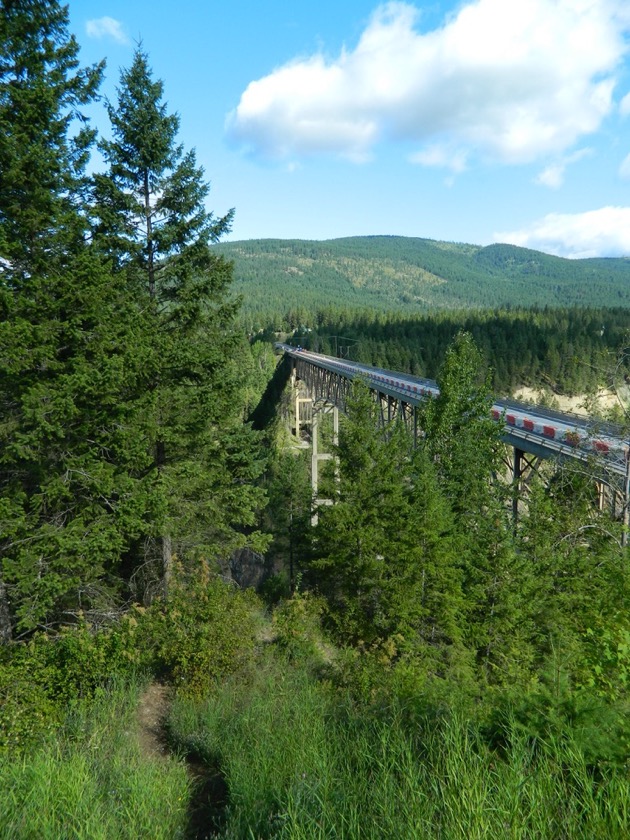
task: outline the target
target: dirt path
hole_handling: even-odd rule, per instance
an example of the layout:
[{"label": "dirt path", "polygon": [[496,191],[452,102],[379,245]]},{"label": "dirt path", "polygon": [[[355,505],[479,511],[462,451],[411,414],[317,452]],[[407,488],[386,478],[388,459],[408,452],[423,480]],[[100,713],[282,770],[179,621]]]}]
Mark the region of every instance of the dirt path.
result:
[{"label": "dirt path", "polygon": [[169,753],[164,729],[167,716],[172,700],[172,694],[169,687],[155,683],[151,683],[142,694],[139,701],[137,715],[139,744],[143,755],[152,757],[159,756],[166,757]]},{"label": "dirt path", "polygon": [[[227,800],[227,789],[224,781],[219,772],[214,772],[199,760],[197,756],[187,756],[186,765],[192,784],[192,790],[189,806],[189,821],[186,836],[189,840],[208,840],[216,836],[216,830],[220,827]],[[166,732],[166,723],[173,696],[170,687],[152,682],[145,690],[139,700],[137,714],[137,734],[141,751],[144,756],[159,760],[167,760],[171,755]]]}]

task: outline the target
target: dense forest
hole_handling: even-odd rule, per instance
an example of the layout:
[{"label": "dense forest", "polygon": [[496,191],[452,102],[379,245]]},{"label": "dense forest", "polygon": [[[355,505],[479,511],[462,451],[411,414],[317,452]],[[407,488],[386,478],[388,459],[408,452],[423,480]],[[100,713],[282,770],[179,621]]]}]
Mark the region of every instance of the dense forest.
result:
[{"label": "dense forest", "polygon": [[508,396],[519,386],[528,385],[547,388],[550,394],[587,394],[601,387],[616,388],[627,372],[623,356],[628,337],[628,309],[558,308],[528,309],[445,311],[406,318],[397,313],[383,314],[324,311],[317,313],[312,326],[296,329],[290,340],[307,348],[333,356],[341,355],[356,361],[434,379],[437,375],[448,347],[459,331],[470,332],[482,353],[482,365],[491,375],[492,387],[497,395]]},{"label": "dense forest", "polygon": [[380,312],[397,312],[404,318],[438,309],[534,307],[555,306],[630,307],[630,260],[625,258],[569,260],[506,244],[496,244],[487,247],[392,236],[347,237],[328,241],[260,240],[221,243],[217,250],[235,263],[235,290],[244,295],[242,318],[251,331],[271,323],[292,328],[309,322],[313,312],[329,309],[368,309]]},{"label": "dense forest", "polygon": [[[394,238],[400,257],[373,273],[385,278],[368,317],[365,306],[318,315],[324,283],[297,315],[298,339],[339,351],[341,344],[364,358],[437,377],[441,395],[422,406],[420,445],[414,450],[401,424],[378,425],[371,393],[356,385],[337,439],[323,422],[323,441],[331,455],[319,489],[331,503],[316,509],[310,485],[308,439],[291,434],[294,399],[287,361],[277,364],[271,347],[292,295],[276,284],[275,311],[235,282],[235,268],[219,241],[230,231],[233,213],[217,218],[207,208],[208,185],[194,155],[178,142],[179,123],[141,45],[120,75],[115,101],[109,102],[110,139],[99,138],[85,115],[98,94],[105,66],[81,67],[66,8],[55,0],[17,0],[0,6],[0,758],[0,833],[3,838],[287,838],[437,838],[624,838],[630,835],[630,625],[627,533],[618,506],[598,505],[598,463],[540,464],[519,499],[507,476],[499,427],[490,418],[492,388],[530,373],[572,390],[593,384],[573,367],[615,366],[624,353],[624,309],[505,311],[402,318],[385,302],[414,258],[430,290],[457,283],[444,267],[460,266],[462,290],[457,307],[502,303],[480,280],[492,275],[495,293],[507,276],[584,297],[623,276],[623,261],[579,266],[502,246],[487,249]],[[344,241],[344,258],[361,286],[365,263],[385,244],[378,239]],[[318,256],[320,245],[301,243],[286,257],[299,281],[303,248]],[[330,268],[329,302],[339,274]],[[89,165],[96,148],[101,162],[93,173]]]}]

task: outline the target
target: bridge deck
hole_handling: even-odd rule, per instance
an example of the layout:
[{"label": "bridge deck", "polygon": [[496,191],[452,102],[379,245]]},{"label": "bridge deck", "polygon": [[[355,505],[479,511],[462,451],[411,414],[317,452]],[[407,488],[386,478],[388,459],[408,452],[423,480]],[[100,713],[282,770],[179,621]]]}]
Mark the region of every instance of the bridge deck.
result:
[{"label": "bridge deck", "polygon": [[[503,440],[509,445],[542,458],[566,458],[585,461],[595,456],[605,471],[626,477],[628,469],[628,443],[618,426],[589,418],[508,399],[496,399],[492,407],[492,415],[504,428]],[[298,369],[314,371],[310,378],[321,377],[320,388],[326,388],[326,397],[341,408],[347,388],[341,381],[349,382],[357,378],[364,379],[370,388],[387,398],[412,407],[419,406],[428,398],[438,396],[439,390],[436,382],[411,375],[327,356],[295,348],[285,344],[275,345],[293,359]]]}]

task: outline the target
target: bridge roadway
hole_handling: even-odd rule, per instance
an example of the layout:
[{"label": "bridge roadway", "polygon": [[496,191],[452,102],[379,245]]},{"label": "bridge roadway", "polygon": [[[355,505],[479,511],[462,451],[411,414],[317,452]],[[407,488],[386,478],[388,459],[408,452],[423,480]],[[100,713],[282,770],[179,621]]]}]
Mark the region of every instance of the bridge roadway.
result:
[{"label": "bridge roadway", "polygon": [[[541,458],[577,459],[585,461],[596,455],[599,464],[605,473],[624,477],[627,487],[628,475],[628,441],[623,438],[618,427],[580,416],[506,399],[494,401],[491,411],[495,420],[503,424],[503,441],[517,451]],[[342,409],[350,381],[359,378],[364,380],[381,398],[399,405],[402,411],[411,409],[415,418],[415,407],[429,396],[436,396],[440,393],[436,382],[402,373],[323,355],[279,343],[275,346],[292,359],[298,376],[314,388],[316,397],[327,401]]]}]

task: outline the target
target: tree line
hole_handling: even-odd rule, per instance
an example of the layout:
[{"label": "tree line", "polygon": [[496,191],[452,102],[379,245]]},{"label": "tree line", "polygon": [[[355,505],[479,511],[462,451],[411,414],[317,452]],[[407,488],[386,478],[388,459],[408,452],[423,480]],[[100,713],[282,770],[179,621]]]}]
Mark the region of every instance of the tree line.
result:
[{"label": "tree line", "polygon": [[612,385],[611,375],[627,342],[627,310],[623,309],[544,307],[546,308],[445,311],[411,317],[395,313],[383,314],[347,311],[322,311],[309,323],[297,328],[293,340],[304,346],[329,355],[345,355],[352,360],[433,379],[437,376],[448,347],[460,330],[470,333],[482,354],[482,366],[490,372],[492,387],[497,395],[508,396],[521,385],[544,387],[552,394],[586,394]]}]

